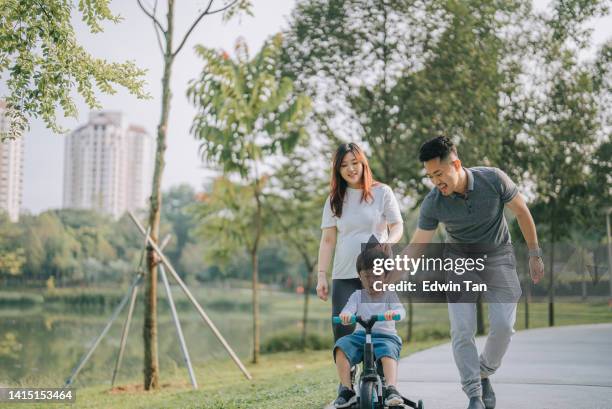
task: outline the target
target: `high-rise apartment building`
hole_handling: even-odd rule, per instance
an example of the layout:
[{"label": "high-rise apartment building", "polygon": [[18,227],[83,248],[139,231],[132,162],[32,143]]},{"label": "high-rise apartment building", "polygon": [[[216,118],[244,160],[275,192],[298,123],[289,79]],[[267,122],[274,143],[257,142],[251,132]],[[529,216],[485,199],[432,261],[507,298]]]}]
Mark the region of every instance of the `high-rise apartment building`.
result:
[{"label": "high-rise apartment building", "polygon": [[64,184],[63,207],[93,209],[118,217],[128,210],[135,210],[146,206],[151,187],[154,147],[153,138],[143,128],[132,125],[128,127],[121,112],[111,111],[95,111],[90,113],[88,122],[75,130],[66,138],[64,164]]},{"label": "high-rise apartment building", "polygon": [[[24,139],[21,137],[16,139],[0,142],[0,211],[5,211],[8,215],[11,221],[16,222],[18,221],[22,200],[23,165]],[[7,132],[9,128],[9,119],[6,113],[6,102],[0,99],[0,132]]]}]

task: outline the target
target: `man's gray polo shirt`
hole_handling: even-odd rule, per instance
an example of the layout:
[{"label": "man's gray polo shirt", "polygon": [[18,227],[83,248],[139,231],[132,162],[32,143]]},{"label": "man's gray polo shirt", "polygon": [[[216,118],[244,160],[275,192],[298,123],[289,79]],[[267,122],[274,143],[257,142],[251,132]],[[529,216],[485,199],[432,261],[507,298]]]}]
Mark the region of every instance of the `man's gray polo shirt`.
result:
[{"label": "man's gray polo shirt", "polygon": [[464,168],[467,174],[468,184],[465,196],[455,193],[445,197],[436,187],[429,192],[421,205],[418,222],[418,228],[425,230],[435,230],[439,223],[444,223],[447,234],[447,243],[511,244],[511,240],[506,220],[503,213],[504,205],[513,199],[518,193],[518,189],[511,179],[500,169],[491,167]]}]

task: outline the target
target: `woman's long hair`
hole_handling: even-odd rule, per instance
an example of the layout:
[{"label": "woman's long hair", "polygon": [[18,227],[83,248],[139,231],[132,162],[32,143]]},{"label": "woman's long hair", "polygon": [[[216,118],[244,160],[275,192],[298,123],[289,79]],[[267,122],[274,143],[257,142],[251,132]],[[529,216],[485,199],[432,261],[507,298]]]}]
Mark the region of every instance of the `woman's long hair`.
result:
[{"label": "woman's long hair", "polygon": [[361,182],[362,196],[361,201],[373,200],[373,196],[371,190],[374,182],[371,170],[366,156],[360,147],[354,143],[346,143],[339,146],[336,151],[332,166],[332,174],[330,186],[330,202],[332,211],[335,216],[341,218],[344,199],[346,191],[348,185],[342,176],[340,172],[342,161],[347,153],[352,152],[359,163],[363,164],[363,170]]}]

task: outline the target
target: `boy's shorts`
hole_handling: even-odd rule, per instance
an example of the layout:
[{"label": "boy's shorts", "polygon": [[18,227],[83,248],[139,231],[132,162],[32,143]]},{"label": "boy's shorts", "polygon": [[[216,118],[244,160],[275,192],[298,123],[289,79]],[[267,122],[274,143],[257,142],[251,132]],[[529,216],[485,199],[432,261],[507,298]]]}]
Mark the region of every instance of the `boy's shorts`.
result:
[{"label": "boy's shorts", "polygon": [[[342,337],[336,341],[333,351],[334,362],[336,347],[343,351],[352,366],[356,365],[363,360],[363,352],[366,335],[364,331],[357,331],[353,333]],[[402,345],[402,340],[398,335],[381,333],[372,333],[372,341],[375,359],[377,360],[383,357],[389,357],[398,361]]]}]

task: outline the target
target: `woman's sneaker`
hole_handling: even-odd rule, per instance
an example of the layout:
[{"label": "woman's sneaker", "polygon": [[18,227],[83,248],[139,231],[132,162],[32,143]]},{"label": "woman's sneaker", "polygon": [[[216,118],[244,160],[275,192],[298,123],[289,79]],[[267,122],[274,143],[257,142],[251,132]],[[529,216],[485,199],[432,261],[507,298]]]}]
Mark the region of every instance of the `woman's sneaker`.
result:
[{"label": "woman's sneaker", "polygon": [[341,385],[338,395],[336,399],[333,404],[335,408],[347,408],[356,403],[357,397],[354,391],[350,389],[343,385]]},{"label": "woman's sneaker", "polygon": [[403,404],[403,398],[394,386],[387,386],[387,393],[385,401],[385,406],[399,406]]}]

